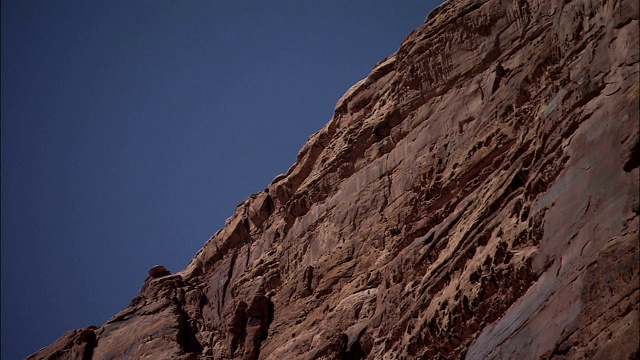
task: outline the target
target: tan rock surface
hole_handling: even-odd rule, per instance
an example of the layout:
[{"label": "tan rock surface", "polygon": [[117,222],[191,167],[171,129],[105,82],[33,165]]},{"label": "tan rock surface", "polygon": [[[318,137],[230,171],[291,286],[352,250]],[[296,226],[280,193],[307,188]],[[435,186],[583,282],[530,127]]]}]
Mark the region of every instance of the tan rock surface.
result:
[{"label": "tan rock surface", "polygon": [[397,52],[380,63],[338,101],[332,120],[306,142],[290,170],[240,204],[223,229],[210,238],[184,271],[171,275],[156,266],[132,304],[100,327],[71,332],[30,358],[113,359],[132,358],[245,359],[582,358],[637,358],[640,340],[638,265],[639,159],[638,2],[634,0],[516,0],[448,1],[429,14],[423,25],[408,35]]}]

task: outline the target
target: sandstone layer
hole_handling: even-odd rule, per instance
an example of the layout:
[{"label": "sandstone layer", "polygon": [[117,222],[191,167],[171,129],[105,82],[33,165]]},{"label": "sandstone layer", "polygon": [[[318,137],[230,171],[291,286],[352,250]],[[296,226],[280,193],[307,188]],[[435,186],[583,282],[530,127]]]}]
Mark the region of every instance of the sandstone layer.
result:
[{"label": "sandstone layer", "polygon": [[330,123],[309,138],[289,171],[239,205],[222,230],[209,239],[184,271],[174,274],[156,266],[130,305],[101,326],[71,331],[30,359],[240,359],[589,358],[637,358],[639,346],[639,181],[639,33],[637,0],[450,0],[429,14],[423,25],[408,35],[396,53],[382,61],[338,101]]}]

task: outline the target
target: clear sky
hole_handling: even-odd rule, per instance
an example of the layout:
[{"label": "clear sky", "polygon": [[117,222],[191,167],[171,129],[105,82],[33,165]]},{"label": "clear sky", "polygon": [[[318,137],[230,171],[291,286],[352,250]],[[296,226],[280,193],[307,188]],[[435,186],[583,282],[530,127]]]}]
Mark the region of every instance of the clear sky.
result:
[{"label": "clear sky", "polygon": [[2,1],[1,24],[1,359],[20,359],[54,341],[70,329],[102,324],[111,316],[129,304],[154,264],[163,264],[172,272],[181,270],[245,197],[260,191],[278,174],[286,172],[306,138],[329,121],[338,98],[354,83],[366,76],[375,63],[394,52],[408,33],[419,25],[438,2],[409,0],[301,1]]}]

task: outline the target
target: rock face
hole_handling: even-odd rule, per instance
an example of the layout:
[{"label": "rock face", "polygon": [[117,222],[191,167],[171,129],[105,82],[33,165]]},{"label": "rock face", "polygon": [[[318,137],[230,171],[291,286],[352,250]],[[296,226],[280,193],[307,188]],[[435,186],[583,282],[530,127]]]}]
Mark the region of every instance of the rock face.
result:
[{"label": "rock face", "polygon": [[366,78],[354,85],[338,102],[332,120],[306,142],[290,170],[240,204],[223,229],[210,238],[185,270],[175,274],[155,266],[132,304],[100,327],[73,331],[29,358],[110,359],[256,359],[571,358],[636,359],[639,347],[639,166],[639,50],[638,1],[632,0],[457,0],[444,3],[429,15],[422,26],[408,35],[397,52],[379,63]]}]

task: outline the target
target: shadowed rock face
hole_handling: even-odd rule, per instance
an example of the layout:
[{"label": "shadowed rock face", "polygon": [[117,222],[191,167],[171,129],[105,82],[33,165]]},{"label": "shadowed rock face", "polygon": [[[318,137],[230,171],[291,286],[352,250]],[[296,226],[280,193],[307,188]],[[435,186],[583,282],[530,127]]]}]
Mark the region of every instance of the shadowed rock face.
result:
[{"label": "shadowed rock face", "polygon": [[338,101],[332,120],[306,142],[290,170],[240,204],[221,230],[208,240],[186,269],[174,275],[155,267],[130,306],[99,327],[73,331],[29,358],[114,359],[118,358],[241,359],[585,358],[637,358],[639,343],[638,227],[639,221],[638,4],[637,0],[474,0],[448,1],[430,14],[422,26],[409,34],[396,53],[381,62]]}]

